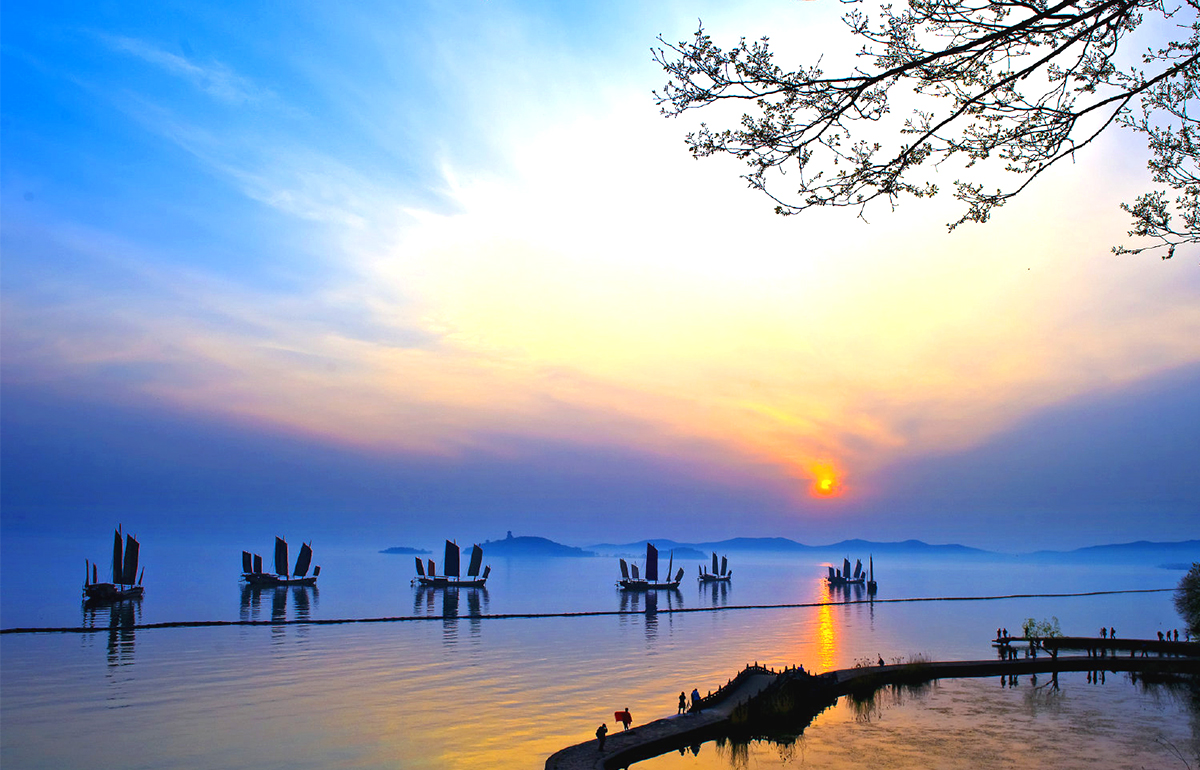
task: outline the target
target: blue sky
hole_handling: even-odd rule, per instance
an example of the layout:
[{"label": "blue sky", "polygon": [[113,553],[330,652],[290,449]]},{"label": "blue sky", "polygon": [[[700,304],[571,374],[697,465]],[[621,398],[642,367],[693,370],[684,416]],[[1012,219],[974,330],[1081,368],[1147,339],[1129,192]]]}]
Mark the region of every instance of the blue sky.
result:
[{"label": "blue sky", "polygon": [[778,534],[817,544],[848,537],[942,540],[1013,549],[1198,536],[1200,437],[1200,276],[1195,257],[1112,257],[1128,226],[1117,207],[1146,185],[1144,146],[1115,133],[1039,181],[986,224],[945,232],[956,211],[951,200],[868,211],[868,223],[836,210],[781,219],[739,180],[736,162],[691,160],[682,141],[692,122],[661,119],[649,93],[665,81],[649,55],[657,34],[684,40],[700,18],[720,41],[764,34],[797,62],[848,60],[856,47],[838,33],[839,3],[813,2],[631,4],[492,3],[258,7],[179,4],[131,11],[107,4],[5,4],[0,201],[3,301],[0,520],[7,529],[108,528],[115,516],[140,530],[265,528],[300,516],[316,532],[377,533],[382,541],[487,538],[511,529],[577,543],[651,536],[699,539]]}]

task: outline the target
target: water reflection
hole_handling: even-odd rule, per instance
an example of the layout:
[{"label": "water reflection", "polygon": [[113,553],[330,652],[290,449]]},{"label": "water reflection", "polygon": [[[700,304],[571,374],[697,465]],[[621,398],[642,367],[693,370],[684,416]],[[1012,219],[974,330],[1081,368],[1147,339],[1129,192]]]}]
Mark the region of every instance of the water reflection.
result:
[{"label": "water reflection", "polygon": [[[817,663],[814,669],[819,672],[829,671],[836,669],[838,640],[837,627],[833,616],[834,610],[830,603],[833,599],[831,590],[826,582],[822,579],[819,600],[820,604],[816,610],[817,629],[815,650],[811,650],[811,655],[816,658]],[[809,656],[797,658],[803,660]]]},{"label": "water reflection", "polygon": [[311,619],[312,611],[319,603],[319,589],[315,586],[262,586],[245,584],[241,586],[240,617],[242,621],[258,621],[263,619],[264,605],[269,604],[269,618],[272,622],[281,623],[289,619],[288,614],[289,596],[292,611],[290,619],[303,621]]},{"label": "water reflection", "polygon": [[[440,616],[443,620],[443,641],[451,645],[458,639],[459,620],[463,617],[467,619],[469,632],[472,638],[479,637],[482,627],[481,616],[488,613],[490,608],[489,595],[486,587],[475,587],[467,588],[418,586],[414,592],[413,615]],[[464,617],[460,610],[461,602],[466,599],[466,612]],[[438,597],[440,597],[440,612],[438,608]]]},{"label": "water reflection", "polygon": [[107,661],[109,666],[127,665],[133,663],[135,639],[135,627],[141,620],[141,600],[138,598],[109,603],[88,601],[83,602],[83,626],[90,628],[108,628]]},{"label": "water reflection", "polygon": [[[982,679],[943,680],[885,687],[865,696],[843,696],[837,705],[813,719],[803,712],[774,721],[766,730],[709,741],[706,752],[678,747],[672,752],[635,764],[646,770],[723,770],[727,768],[783,768],[795,765],[845,770],[862,767],[863,756],[872,757],[872,766],[911,769],[972,764],[971,757],[988,757],[988,767],[1118,765],[1096,760],[1103,757],[1129,757],[1122,767],[1193,767],[1186,759],[1197,752],[1200,742],[1179,729],[1182,715],[1190,719],[1193,737],[1200,708],[1200,680],[1191,676],[1170,675],[1147,682],[1139,674],[1119,676],[1102,688],[1101,672],[1075,674],[1023,676],[1017,691],[996,691]],[[1097,729],[1118,719],[1126,731]],[[1140,697],[1131,697],[1131,682],[1140,690]]]},{"label": "water reflection", "polygon": [[711,581],[706,583],[702,582],[698,584],[699,595],[702,600],[708,600],[711,607],[720,607],[728,605],[728,598],[730,587],[730,581]]},{"label": "water reflection", "polygon": [[[658,637],[659,609],[675,609],[684,607],[682,592],[678,589],[669,590],[635,591],[620,591],[620,612],[633,614],[640,613],[644,616],[644,630],[647,641],[654,642]],[[673,622],[673,615],[667,614],[668,626]],[[622,614],[622,622],[626,621],[626,616]]]},{"label": "water reflection", "polygon": [[845,697],[853,713],[855,721],[861,723],[875,721],[888,709],[902,706],[909,700],[920,702],[936,690],[940,683],[936,680],[903,684],[889,685],[861,694],[852,694]]},{"label": "water reflection", "polygon": [[830,586],[826,581],[822,580],[827,598],[826,601],[830,601],[846,603],[871,598],[867,593],[861,584]]}]

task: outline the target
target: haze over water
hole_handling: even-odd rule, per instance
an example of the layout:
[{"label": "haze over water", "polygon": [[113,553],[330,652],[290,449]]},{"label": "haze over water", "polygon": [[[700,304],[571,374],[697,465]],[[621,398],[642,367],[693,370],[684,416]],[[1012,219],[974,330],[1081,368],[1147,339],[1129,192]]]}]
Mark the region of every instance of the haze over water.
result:
[{"label": "haze over water", "polygon": [[[698,586],[693,561],[684,562],[687,576],[678,592],[659,592],[647,613],[648,597],[623,597],[615,588],[616,558],[485,561],[494,567],[487,591],[430,592],[409,586],[412,557],[377,554],[378,548],[316,548],[317,562],[324,565],[318,591],[251,592],[238,585],[239,544],[214,542],[167,548],[146,544],[148,594],[132,613],[135,621],[327,618],[431,615],[430,620],[343,626],[275,625],[229,628],[109,630],[88,634],[3,635],[2,757],[5,767],[323,767],[534,768],[556,749],[589,738],[596,725],[628,706],[638,723],[671,714],[679,691],[715,689],[748,661],[826,671],[878,657],[993,658],[989,642],[999,625],[1015,631],[1026,617],[1058,617],[1066,633],[1095,633],[1101,623],[1144,637],[1179,625],[1167,593],[958,602],[866,603],[799,608],[669,613],[664,609],[854,600],[855,593],[829,593],[821,561],[790,556],[730,554],[734,580],[729,586]],[[1152,564],[1046,566],[987,560],[876,560],[879,599],[1173,587],[1181,573]],[[55,578],[45,593],[63,601],[23,600],[13,577],[37,561],[5,547],[3,625],[108,625],[119,616],[85,613],[75,600],[83,576]],[[853,753],[840,755],[831,747],[855,736],[859,725],[838,706],[805,731],[805,749],[826,768],[858,767]],[[1140,713],[1144,704],[1120,675],[1110,675],[1096,704],[1132,737],[1144,729],[1119,715]],[[909,704],[901,711],[883,710],[886,727],[900,730],[882,744],[872,725],[864,726],[867,743],[884,761],[899,760],[904,729],[921,729],[922,706]],[[1167,698],[1156,727],[1178,745],[1187,745],[1194,716]],[[959,726],[1006,757],[1008,728],[964,717]],[[470,618],[470,614],[621,611],[627,614],[590,617],[506,619]],[[1006,707],[1045,730],[1065,730],[1040,707],[1023,708],[1020,694]],[[723,767],[736,758],[707,746],[700,767]],[[1091,689],[1064,682],[1071,702],[1089,703]],[[971,685],[948,685],[939,690],[972,700]],[[978,693],[998,687],[989,679]]]}]

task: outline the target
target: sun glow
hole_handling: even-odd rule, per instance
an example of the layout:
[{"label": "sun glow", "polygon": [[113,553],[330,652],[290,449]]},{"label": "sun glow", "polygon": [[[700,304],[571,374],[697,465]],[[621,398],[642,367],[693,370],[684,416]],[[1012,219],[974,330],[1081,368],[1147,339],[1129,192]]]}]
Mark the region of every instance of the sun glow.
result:
[{"label": "sun glow", "polygon": [[826,462],[816,462],[809,465],[807,469],[813,480],[809,490],[811,495],[818,498],[837,497],[844,493],[844,486],[841,480],[842,475],[832,463]]}]

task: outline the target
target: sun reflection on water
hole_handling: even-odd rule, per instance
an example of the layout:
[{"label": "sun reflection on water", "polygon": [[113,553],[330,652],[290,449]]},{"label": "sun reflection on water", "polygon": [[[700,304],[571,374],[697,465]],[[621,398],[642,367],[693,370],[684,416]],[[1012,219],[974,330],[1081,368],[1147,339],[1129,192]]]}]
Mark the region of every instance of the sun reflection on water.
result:
[{"label": "sun reflection on water", "polygon": [[835,669],[837,661],[838,635],[832,607],[833,596],[827,584],[822,580],[818,600],[821,604],[816,611],[817,625],[817,630],[815,642],[815,649],[805,657],[809,659],[815,659],[817,663],[815,669],[818,673]]}]

